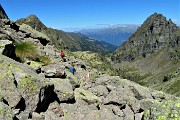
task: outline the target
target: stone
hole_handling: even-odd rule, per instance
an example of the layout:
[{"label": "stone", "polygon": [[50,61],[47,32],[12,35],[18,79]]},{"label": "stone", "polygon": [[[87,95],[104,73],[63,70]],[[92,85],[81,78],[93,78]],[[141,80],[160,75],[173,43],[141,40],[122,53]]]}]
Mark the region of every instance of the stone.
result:
[{"label": "stone", "polygon": [[19,30],[26,33],[29,33],[31,37],[36,38],[41,42],[41,45],[42,43],[45,47],[49,42],[49,38],[44,34],[35,30],[30,26],[26,24],[22,24],[21,26],[20,24]]},{"label": "stone", "polygon": [[125,116],[124,119],[127,120],[134,120],[134,114],[130,107],[127,105],[126,106],[124,110],[123,108],[123,112]]},{"label": "stone", "polygon": [[80,88],[76,88],[78,89],[75,89],[74,93],[75,97],[75,100],[80,100],[78,99],[83,100],[90,104],[93,103],[95,103],[99,101],[99,98],[91,92]]},{"label": "stone", "polygon": [[32,115],[32,120],[45,120],[45,116],[42,115],[35,112],[33,112]]},{"label": "stone", "polygon": [[89,89],[88,90],[92,92],[94,94],[99,97],[101,96],[106,97],[108,94],[109,93],[106,87],[102,85],[98,85],[98,86],[93,87]]},{"label": "stone", "polygon": [[0,120],[12,120],[14,118],[14,114],[10,107],[2,102],[0,102]]},{"label": "stone", "polygon": [[51,65],[43,66],[41,69],[42,73],[44,73],[45,77],[52,78],[62,78],[66,77],[65,69],[64,65],[54,64],[49,64]]},{"label": "stone", "polygon": [[135,116],[135,120],[142,120],[142,118],[144,113],[142,112],[140,113],[136,113]]},{"label": "stone", "polygon": [[1,95],[4,99],[9,105],[12,108],[20,109],[22,111],[31,112],[35,110],[38,103],[39,99],[40,88],[44,86],[45,85],[41,82],[43,81],[38,74],[35,73],[32,69],[28,68],[28,65],[22,64],[15,61],[5,56],[1,55],[0,56],[0,74],[1,72],[0,81],[0,87]]},{"label": "stone", "polygon": [[68,101],[67,102],[72,100],[74,99],[74,95],[72,85],[71,85],[69,80],[67,79],[51,78],[50,79],[46,79],[46,84],[53,85],[54,85],[54,91],[57,95],[58,98],[60,102],[64,102]]}]

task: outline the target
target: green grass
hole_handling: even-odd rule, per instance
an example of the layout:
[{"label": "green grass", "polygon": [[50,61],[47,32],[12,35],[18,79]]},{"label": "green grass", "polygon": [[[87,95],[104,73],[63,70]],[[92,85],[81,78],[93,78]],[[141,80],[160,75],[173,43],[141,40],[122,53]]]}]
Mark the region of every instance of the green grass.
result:
[{"label": "green grass", "polygon": [[39,55],[38,55],[36,46],[29,42],[17,42],[19,43],[15,43],[16,47],[16,51],[15,52],[17,56],[18,57],[19,57],[22,62],[25,62],[26,59],[35,60],[37,59]]},{"label": "green grass", "polygon": [[39,58],[39,62],[43,63],[44,65],[48,65],[52,63],[51,59],[47,56],[39,56],[38,60]]}]

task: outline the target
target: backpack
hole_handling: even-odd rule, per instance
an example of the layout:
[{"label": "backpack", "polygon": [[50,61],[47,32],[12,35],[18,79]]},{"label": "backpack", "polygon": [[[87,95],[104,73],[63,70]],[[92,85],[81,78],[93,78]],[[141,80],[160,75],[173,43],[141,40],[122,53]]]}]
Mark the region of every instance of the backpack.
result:
[{"label": "backpack", "polygon": [[66,56],[65,55],[64,52],[61,52],[60,55],[62,57]]}]

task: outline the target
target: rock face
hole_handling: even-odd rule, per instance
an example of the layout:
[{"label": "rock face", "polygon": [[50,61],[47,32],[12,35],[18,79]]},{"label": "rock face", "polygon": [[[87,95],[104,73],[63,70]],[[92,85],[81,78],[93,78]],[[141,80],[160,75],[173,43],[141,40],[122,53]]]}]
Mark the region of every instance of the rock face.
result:
[{"label": "rock face", "polygon": [[124,43],[120,46],[118,50],[116,50],[112,57],[111,57],[113,61],[132,61],[136,59],[137,57],[141,56],[146,57],[148,54],[153,53],[157,51],[163,47],[172,47],[179,46],[178,37],[174,38],[175,34],[178,30],[179,28],[171,21],[173,20],[166,20],[166,18],[161,14],[154,13],[154,14],[147,18],[146,20],[129,39],[129,40]]},{"label": "rock face", "polygon": [[0,19],[8,19],[8,17],[5,12],[1,5],[0,6]]}]

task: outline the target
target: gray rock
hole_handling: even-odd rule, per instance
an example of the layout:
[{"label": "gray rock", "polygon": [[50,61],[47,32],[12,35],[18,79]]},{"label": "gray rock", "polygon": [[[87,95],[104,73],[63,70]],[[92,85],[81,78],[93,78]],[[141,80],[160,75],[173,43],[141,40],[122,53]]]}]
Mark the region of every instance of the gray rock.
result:
[{"label": "gray rock", "polygon": [[6,40],[0,40],[0,54],[2,54],[13,59],[16,59],[15,48],[15,47],[12,43],[12,41]]},{"label": "gray rock", "polygon": [[77,88],[77,90],[76,88],[74,92],[75,98],[78,102],[78,100],[83,100],[90,104],[93,103],[95,103],[99,101],[99,98],[91,92],[80,88]]},{"label": "gray rock", "polygon": [[142,120],[142,118],[144,113],[142,112],[140,113],[136,113],[135,116],[135,120]]},{"label": "gray rock", "polygon": [[122,88],[120,85],[116,90],[112,90],[107,96],[104,100],[104,104],[116,104],[120,106],[124,106],[127,102],[129,104],[134,101],[135,97],[134,99],[134,94],[132,93],[130,89],[126,88]]},{"label": "gray rock", "polygon": [[99,107],[102,108],[104,107],[108,109],[114,113],[114,115],[116,115],[120,117],[124,117],[124,113],[123,112],[120,108],[119,106],[111,105],[104,105]]},{"label": "gray rock", "polygon": [[65,70],[65,66],[63,65],[55,64],[52,64],[45,66],[41,68],[42,74],[43,72],[46,77],[50,77],[55,78],[53,77],[58,78],[64,78],[66,75]]},{"label": "gray rock", "polygon": [[[1,60],[0,67],[0,71],[1,75],[0,80],[0,86],[1,96],[6,100],[10,107],[18,109],[21,109],[21,111],[25,111],[24,110],[29,113],[35,110],[37,106],[39,99],[40,88],[44,86],[43,81],[38,74],[35,73],[32,69],[28,68],[28,66],[17,62],[9,58],[2,55],[0,55],[0,62]],[[16,74],[16,77],[14,76]],[[18,74],[15,73],[20,73]]]},{"label": "gray rock", "polygon": [[106,97],[109,92],[108,91],[106,87],[102,85],[98,85],[98,86],[93,87],[89,89],[88,90],[92,92],[94,94],[99,97],[101,96]]},{"label": "gray rock", "polygon": [[71,85],[69,80],[67,79],[52,78],[48,79],[46,79],[46,83],[50,85],[54,85],[54,91],[57,95],[57,96],[61,103],[63,100],[64,102],[67,101],[72,101],[70,100],[74,99],[74,95],[72,85]]},{"label": "gray rock", "polygon": [[32,120],[45,120],[45,116],[35,112],[33,112],[32,115]]},{"label": "gray rock", "polygon": [[28,112],[23,112],[25,111],[21,112],[19,115],[15,116],[20,120],[28,120],[29,114]]},{"label": "gray rock", "polygon": [[127,104],[125,109],[123,109],[124,116],[125,115],[124,119],[127,120],[134,120],[134,114],[130,107],[129,107]]},{"label": "gray rock", "polygon": [[2,102],[0,102],[0,120],[12,120],[14,116],[14,114],[10,107]]}]

